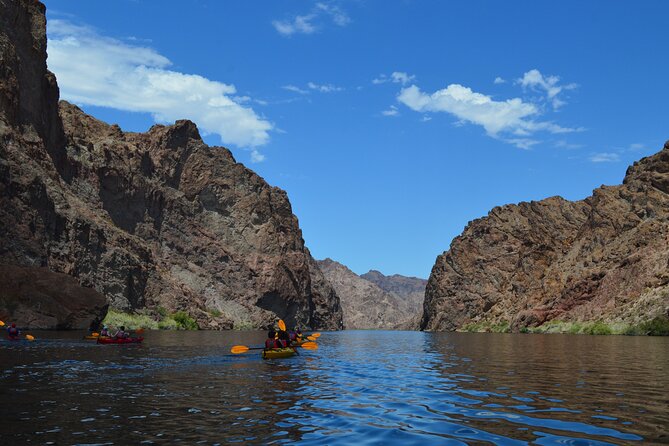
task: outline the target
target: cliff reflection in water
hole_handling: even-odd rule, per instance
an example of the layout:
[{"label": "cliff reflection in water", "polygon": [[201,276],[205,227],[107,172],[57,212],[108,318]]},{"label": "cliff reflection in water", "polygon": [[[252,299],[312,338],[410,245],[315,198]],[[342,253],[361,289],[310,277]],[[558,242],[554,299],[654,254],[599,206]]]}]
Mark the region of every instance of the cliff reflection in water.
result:
[{"label": "cliff reflection in water", "polygon": [[0,388],[6,404],[2,404],[3,437],[19,444],[146,443],[181,444],[250,443],[351,444],[356,442],[418,444],[636,444],[668,441],[664,436],[669,417],[666,401],[669,338],[489,334],[347,331],[322,334],[317,351],[303,351],[301,356],[283,360],[263,361],[256,350],[239,356],[227,353],[232,344],[260,345],[265,337],[262,332],[150,332],[144,346],[99,346],[78,340],[80,333],[39,332],[37,343],[0,343],[0,361],[3,365]]}]

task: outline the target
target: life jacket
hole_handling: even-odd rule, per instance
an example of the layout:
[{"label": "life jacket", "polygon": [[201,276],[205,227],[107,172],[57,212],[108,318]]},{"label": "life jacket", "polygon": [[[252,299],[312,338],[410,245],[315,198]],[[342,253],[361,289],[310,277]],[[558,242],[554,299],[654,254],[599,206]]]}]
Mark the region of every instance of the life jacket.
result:
[{"label": "life jacket", "polygon": [[8,335],[12,337],[15,337],[19,335],[19,330],[15,327],[9,327],[8,330]]},{"label": "life jacket", "polygon": [[286,340],[278,339],[277,342],[278,346],[275,348],[286,348],[288,347],[288,343]]},{"label": "life jacket", "polygon": [[297,340],[297,334],[294,332],[290,332],[289,334],[289,338],[292,342],[293,341]]},{"label": "life jacket", "polygon": [[278,344],[278,340],[274,339],[267,339],[265,342],[265,348],[268,349],[281,348],[276,344]]}]

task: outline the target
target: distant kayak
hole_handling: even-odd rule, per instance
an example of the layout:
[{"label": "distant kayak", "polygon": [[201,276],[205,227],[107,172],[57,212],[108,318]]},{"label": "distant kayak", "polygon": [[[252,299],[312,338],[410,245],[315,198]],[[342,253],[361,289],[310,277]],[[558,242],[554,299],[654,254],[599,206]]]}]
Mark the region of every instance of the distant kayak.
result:
[{"label": "distant kayak", "polygon": [[269,359],[286,358],[294,356],[296,352],[294,348],[283,348],[279,349],[266,349],[262,351],[262,359]]},{"label": "distant kayak", "polygon": [[142,337],[132,338],[118,339],[111,337],[99,337],[96,341],[100,344],[125,344],[140,343],[145,339]]},{"label": "distant kayak", "polygon": [[88,340],[96,340],[101,336],[97,335],[98,336],[92,335],[88,335],[83,337],[85,338],[83,339]]}]

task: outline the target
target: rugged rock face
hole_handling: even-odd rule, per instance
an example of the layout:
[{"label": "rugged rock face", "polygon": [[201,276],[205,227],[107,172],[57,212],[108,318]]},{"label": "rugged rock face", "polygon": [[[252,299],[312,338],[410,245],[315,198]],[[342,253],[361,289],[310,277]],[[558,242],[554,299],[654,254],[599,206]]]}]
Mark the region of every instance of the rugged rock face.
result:
[{"label": "rugged rock face", "polygon": [[343,265],[330,259],[326,259],[318,263],[325,276],[335,288],[337,294],[340,298],[343,312],[344,327],[348,329],[417,329],[422,301],[421,282],[424,291],[426,281],[422,279],[410,278],[397,275],[387,277],[376,271],[371,271],[360,277]]},{"label": "rugged rock face", "polygon": [[428,282],[421,328],[429,330],[457,330],[470,323],[510,324],[512,329],[539,326],[550,320],[637,323],[662,315],[669,316],[669,141],[660,152],[637,162],[629,168],[621,186],[601,186],[584,201],[570,202],[556,196],[540,201],[494,208],[486,217],[470,222],[462,234],[454,239],[449,250],[438,257]]},{"label": "rugged rock face", "polygon": [[97,318],[102,319],[106,313],[108,305],[105,297],[93,289],[81,287],[76,279],[65,274],[52,272],[45,268],[8,266],[0,266],[0,288],[2,292],[0,299],[0,320],[14,322],[20,327],[28,327],[36,329],[85,329],[89,327],[90,322]]},{"label": "rugged rock face", "polygon": [[204,328],[261,327],[281,316],[287,323],[322,329],[341,329],[341,313],[338,297],[311,258],[285,192],[266,183],[260,176],[236,162],[227,148],[206,146],[192,121],[179,121],[171,126],[156,125],[146,133],[125,133],[117,126],[100,122],[69,103],[60,102],[54,76],[46,70],[44,7],[37,2],[0,0],[0,48],[2,77],[0,83],[0,264],[39,266],[75,277],[83,286],[95,288],[117,309],[127,310],[164,308],[169,311],[186,310]]},{"label": "rugged rock face", "polygon": [[386,292],[396,295],[407,303],[408,310],[413,314],[422,314],[422,310],[427,280],[414,277],[409,277],[396,274],[390,276],[386,276],[380,272],[375,270],[371,270],[359,277],[374,283]]}]

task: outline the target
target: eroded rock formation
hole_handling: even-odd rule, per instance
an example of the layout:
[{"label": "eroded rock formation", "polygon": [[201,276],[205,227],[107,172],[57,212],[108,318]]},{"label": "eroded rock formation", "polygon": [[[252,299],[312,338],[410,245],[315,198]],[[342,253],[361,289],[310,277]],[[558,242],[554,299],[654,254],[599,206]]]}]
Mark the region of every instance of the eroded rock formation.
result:
[{"label": "eroded rock formation", "polygon": [[330,259],[326,259],[318,263],[325,276],[332,284],[340,298],[343,313],[344,327],[350,329],[417,329],[422,307],[423,296],[426,280],[407,277],[398,275],[386,276],[377,271],[371,271],[363,275],[359,276],[345,266]]},{"label": "eroded rock formation", "polygon": [[622,186],[601,186],[587,199],[573,203],[556,196],[541,201],[495,207],[486,217],[470,222],[462,234],[454,239],[449,250],[438,257],[428,282],[421,328],[429,330],[455,331],[470,323],[509,324],[512,330],[538,326],[550,321],[599,321],[635,324],[659,316],[669,316],[669,141],[660,152],[637,162],[628,169]]},{"label": "eroded rock formation", "polygon": [[338,297],[310,256],[285,191],[267,184],[262,178],[236,161],[227,148],[206,146],[192,121],[180,121],[170,126],[155,125],[146,133],[128,133],[93,118],[67,102],[58,102],[58,90],[54,76],[47,70],[44,6],[37,2],[0,0],[0,227],[0,264],[42,267],[75,277],[81,285],[96,289],[117,309],[128,310],[164,308],[169,311],[185,310],[204,328],[261,327],[280,317],[293,324],[322,329],[341,329],[341,313]]}]

